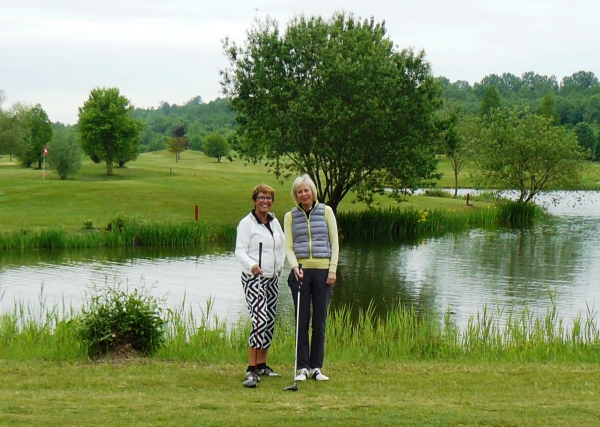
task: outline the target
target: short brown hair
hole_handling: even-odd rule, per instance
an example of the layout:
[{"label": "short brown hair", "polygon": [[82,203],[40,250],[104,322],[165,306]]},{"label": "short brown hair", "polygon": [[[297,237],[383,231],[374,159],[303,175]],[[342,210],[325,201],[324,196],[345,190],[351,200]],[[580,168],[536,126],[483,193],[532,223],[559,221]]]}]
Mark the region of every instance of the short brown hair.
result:
[{"label": "short brown hair", "polygon": [[255,186],[252,193],[252,198],[255,202],[256,201],[259,193],[267,194],[271,196],[274,202],[275,198],[275,192],[273,188],[266,184],[262,183]]}]

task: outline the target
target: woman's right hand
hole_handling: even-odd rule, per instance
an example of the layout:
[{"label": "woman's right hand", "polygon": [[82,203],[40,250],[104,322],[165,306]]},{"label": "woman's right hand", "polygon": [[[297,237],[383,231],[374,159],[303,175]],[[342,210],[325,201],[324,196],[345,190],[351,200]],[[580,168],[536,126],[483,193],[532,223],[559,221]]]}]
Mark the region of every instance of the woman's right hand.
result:
[{"label": "woman's right hand", "polygon": [[263,270],[260,268],[258,264],[254,264],[251,269],[251,273],[255,276],[258,276],[259,274],[263,274]]},{"label": "woman's right hand", "polygon": [[303,270],[299,267],[295,267],[293,268],[295,277],[297,281],[301,281],[303,278]]}]

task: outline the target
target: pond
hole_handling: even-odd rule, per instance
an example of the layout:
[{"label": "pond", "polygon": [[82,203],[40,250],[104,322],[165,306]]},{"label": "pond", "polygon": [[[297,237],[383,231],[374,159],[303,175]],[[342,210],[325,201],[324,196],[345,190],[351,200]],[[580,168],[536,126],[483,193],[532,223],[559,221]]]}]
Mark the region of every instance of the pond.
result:
[{"label": "pond", "polygon": [[[553,193],[538,202],[547,204],[551,217],[530,229],[472,230],[404,243],[384,241],[364,242],[342,242],[338,280],[332,298],[332,306],[366,307],[371,301],[380,313],[399,301],[423,311],[433,310],[442,314],[449,310],[457,324],[464,325],[470,316],[482,312],[483,306],[520,309],[526,306],[543,315],[551,304],[550,293],[554,297],[560,316],[569,321],[579,314],[596,311],[600,302],[600,196],[594,192]],[[40,298],[48,304],[78,308],[89,293],[92,285],[118,284],[132,288],[144,284],[151,287],[154,295],[164,298],[170,308],[184,307],[200,317],[207,309],[207,300],[212,302],[212,314],[231,323],[247,315],[239,278],[240,267],[230,248],[209,250],[105,249],[79,251],[51,251],[6,252],[0,255],[0,310],[4,313],[20,301],[34,310],[41,306]],[[292,316],[292,301],[284,280],[281,286],[280,312],[282,316]],[[555,205],[550,202],[558,195],[560,199]]]}]

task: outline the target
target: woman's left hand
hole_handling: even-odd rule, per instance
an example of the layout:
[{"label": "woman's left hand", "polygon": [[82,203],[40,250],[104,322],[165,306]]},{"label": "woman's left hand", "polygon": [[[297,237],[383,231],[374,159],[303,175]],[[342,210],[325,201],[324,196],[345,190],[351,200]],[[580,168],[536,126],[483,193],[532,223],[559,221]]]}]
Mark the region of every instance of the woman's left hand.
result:
[{"label": "woman's left hand", "polygon": [[328,276],[326,283],[328,285],[334,285],[336,282],[336,273],[331,271],[329,271]]}]

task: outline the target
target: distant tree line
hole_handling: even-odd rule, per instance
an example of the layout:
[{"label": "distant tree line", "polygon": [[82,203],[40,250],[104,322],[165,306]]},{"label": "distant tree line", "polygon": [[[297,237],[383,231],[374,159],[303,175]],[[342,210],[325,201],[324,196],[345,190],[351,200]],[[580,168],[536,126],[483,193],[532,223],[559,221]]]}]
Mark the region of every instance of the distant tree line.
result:
[{"label": "distant tree line", "polygon": [[548,117],[556,117],[557,123],[571,129],[580,123],[587,123],[597,131],[600,126],[600,81],[594,73],[589,71],[580,71],[565,77],[559,82],[555,76],[540,75],[533,72],[526,72],[519,77],[507,72],[501,75],[491,74],[471,86],[468,82],[460,80],[453,82],[444,77],[439,77],[438,80],[443,89],[442,97],[447,105],[455,106],[459,105],[464,114],[477,114],[485,95],[493,87],[497,93],[501,107],[517,108],[523,110],[527,108],[532,111],[541,113]]},{"label": "distant tree line", "polygon": [[565,77],[559,82],[555,76],[540,75],[533,72],[526,72],[519,77],[509,73],[491,74],[471,86],[468,82],[460,80],[453,82],[444,77],[439,77],[438,81],[443,89],[442,96],[444,100],[444,114],[448,117],[454,112],[458,112],[460,117],[477,116],[488,116],[496,109],[527,111],[546,117],[555,125],[563,127],[574,134],[579,144],[584,150],[588,150],[590,160],[600,160],[600,81],[594,73],[589,71],[580,71]]},{"label": "distant tree line", "polygon": [[[161,102],[158,108],[149,108],[145,109],[137,108],[133,111],[133,116],[144,123],[144,128],[141,134],[140,143],[140,151],[145,152],[163,150],[173,145],[182,144],[182,139],[175,141],[172,138],[188,138],[185,148],[202,152],[205,138],[209,135],[219,133],[226,136],[232,133],[236,126],[235,115],[229,108],[229,100],[218,98],[207,103],[203,103],[201,96],[195,96],[183,105],[171,104],[167,102]],[[175,153],[179,148],[174,147],[174,151],[170,151]]]}]

